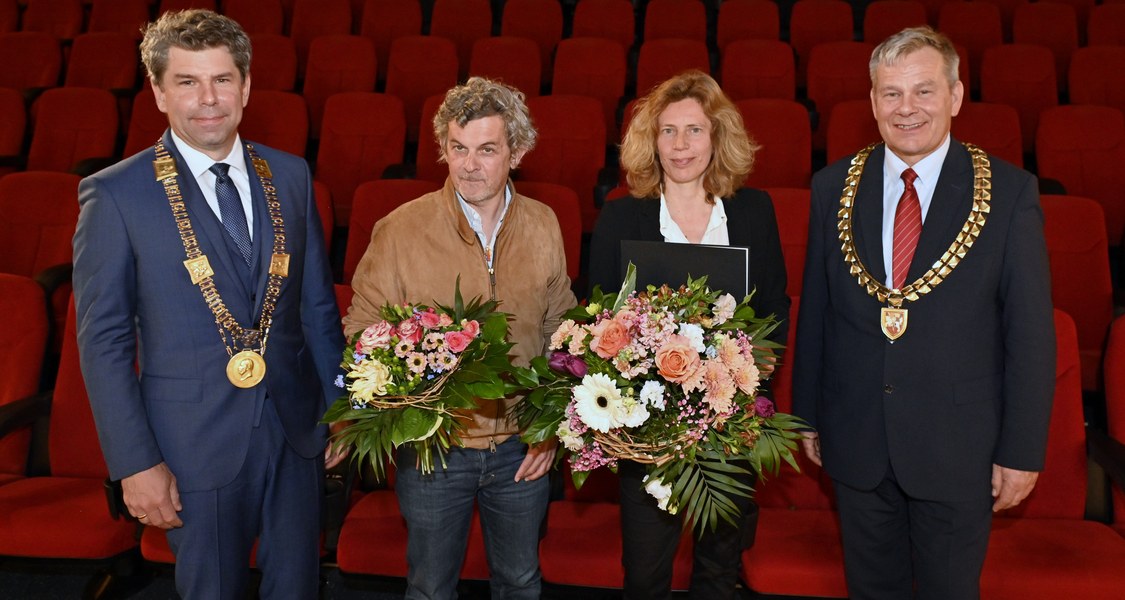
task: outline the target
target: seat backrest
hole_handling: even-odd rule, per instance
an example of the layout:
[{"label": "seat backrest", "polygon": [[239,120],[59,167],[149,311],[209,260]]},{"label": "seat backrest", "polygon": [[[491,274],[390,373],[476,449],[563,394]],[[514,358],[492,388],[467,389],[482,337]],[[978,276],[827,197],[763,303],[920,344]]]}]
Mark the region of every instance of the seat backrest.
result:
[{"label": "seat backrest", "polygon": [[116,32],[129,35],[135,39],[140,39],[142,27],[150,20],[148,0],[93,0],[91,6],[88,25],[86,31],[91,32]]},{"label": "seat backrest", "polygon": [[343,277],[345,282],[350,284],[356,268],[369,243],[375,223],[392,212],[396,208],[412,200],[439,189],[441,184],[423,180],[383,179],[363,183],[356,188],[349,222],[349,231],[345,255]]},{"label": "seat backrest", "polygon": [[[1072,55],[1069,73],[1069,101],[1073,104],[1093,104],[1113,107],[1125,112],[1125,79],[1119,76],[1125,69],[1125,44],[1118,46],[1093,46],[1080,48]],[[1121,25],[1125,29],[1125,20]]]},{"label": "seat backrest", "polygon": [[72,241],[78,216],[77,188],[81,177],[68,173],[40,171],[25,171],[8,174],[0,179],[0,272],[21,275],[30,277],[49,267],[72,262]]},{"label": "seat backrest", "polygon": [[1112,108],[1088,105],[1069,105],[1046,109],[1041,116],[1042,124],[1036,138],[1036,153],[1039,176],[1056,180],[1063,184],[1068,194],[1094,199],[1101,204],[1105,215],[1108,242],[1110,246],[1120,245],[1125,227],[1125,171],[1121,167],[1125,162],[1125,118],[1120,111]]},{"label": "seat backrest", "polygon": [[1054,60],[1050,50],[1040,45],[1008,44],[989,48],[984,51],[980,69],[980,81],[981,99],[986,102],[1006,104],[1014,106],[1019,114],[1025,154],[1034,150],[1034,142],[1041,112],[1046,109],[1058,105],[1058,99]]},{"label": "seat backrest", "polygon": [[[30,396],[38,390],[50,325],[48,320],[46,299],[42,287],[29,277],[0,273],[0,345],[5,349],[0,354],[0,406]],[[25,474],[30,436],[28,431],[12,433],[0,440],[0,474],[20,475]]]},{"label": "seat backrest", "polygon": [[491,36],[492,18],[492,10],[489,0],[436,0],[433,4],[429,32],[431,36],[443,37],[455,43],[459,67],[458,80],[463,80],[467,74],[473,45],[477,40]]},{"label": "seat backrest", "polygon": [[606,136],[602,106],[596,99],[580,96],[553,95],[530,98],[527,103],[531,116],[539,131],[539,138],[536,147],[524,157],[516,176],[521,180],[563,184],[573,189],[579,198],[584,231],[591,231],[597,214],[593,199],[599,172],[605,161]]},{"label": "seat backrest", "polygon": [[62,60],[62,53],[57,38],[48,33],[28,31],[0,34],[0,56],[22,58],[18,60],[8,60],[0,61],[0,86],[20,90],[28,90],[53,87],[58,84]]},{"label": "seat backrest", "polygon": [[21,154],[27,125],[27,116],[23,97],[18,90],[0,87],[0,156],[17,156]]},{"label": "seat backrest", "polygon": [[1075,321],[1081,358],[1083,389],[1099,390],[1102,353],[1114,313],[1113,288],[1102,208],[1095,200],[1072,196],[1042,195],[1041,202],[1044,214],[1044,230],[1050,262],[1052,298],[1055,307],[1068,313]]},{"label": "seat backrest", "polygon": [[1125,45],[1125,3],[1104,3],[1094,7],[1091,11],[1087,25],[1087,46],[1114,45],[1120,46]]},{"label": "seat backrest", "polygon": [[644,27],[644,42],[659,39],[688,39],[706,42],[706,18],[704,3],[693,0],[649,0],[646,9]]},{"label": "seat backrest", "polygon": [[598,99],[602,105],[607,135],[617,138],[616,112],[625,91],[627,72],[627,66],[625,48],[615,41],[599,38],[570,38],[559,42],[556,54],[552,87],[552,93],[557,94],[586,96]]},{"label": "seat backrest", "polygon": [[1037,44],[1049,48],[1054,56],[1057,83],[1060,91],[1065,90],[1068,79],[1067,75],[1072,54],[1079,46],[1078,23],[1074,7],[1067,4],[1056,2],[1034,2],[1020,5],[1016,8],[1013,25],[1013,42],[1023,44]]},{"label": "seat backrest", "polygon": [[755,154],[753,168],[745,184],[750,187],[808,187],[811,174],[811,133],[808,112],[802,105],[792,100],[769,98],[754,98],[736,101],[736,105],[742,115],[747,134],[761,147]]},{"label": "seat backrest", "polygon": [[55,88],[46,90],[36,101],[32,111],[36,116],[27,164],[29,170],[70,171],[83,159],[98,158],[110,158],[114,156],[118,127],[117,101],[109,91],[95,88]]},{"label": "seat backrest", "polygon": [[314,179],[313,186],[314,200],[322,227],[326,248],[330,253],[332,248],[332,241],[335,225],[335,217],[331,195],[331,191],[324,182]]},{"label": "seat backrest", "polygon": [[562,38],[564,21],[561,4],[555,0],[507,0],[504,5],[502,17],[501,36],[521,37],[533,40],[539,47],[541,84],[551,81],[552,60],[557,46]]},{"label": "seat backrest", "polygon": [[793,5],[789,23],[790,43],[798,57],[798,85],[803,85],[812,48],[822,43],[852,40],[854,31],[852,10],[850,4],[841,0],[799,1]]},{"label": "seat backrest", "polygon": [[[799,297],[802,289],[803,273],[806,254],[811,191],[807,188],[767,188],[773,202],[787,275],[787,294],[793,297]],[[795,334],[795,320],[790,320],[790,337]],[[786,356],[793,357],[791,350]]]},{"label": "seat backrest", "polygon": [[562,236],[566,258],[567,275],[573,283],[579,277],[581,258],[582,223],[578,197],[572,189],[563,185],[552,183],[521,181],[516,185],[517,191],[522,195],[546,204],[555,212]]},{"label": "seat backrest", "polygon": [[40,32],[50,34],[55,39],[68,40],[72,39],[80,33],[82,29],[84,14],[81,0],[27,0],[23,15],[21,30],[31,32]]},{"label": "seat backrest", "polygon": [[285,15],[281,0],[223,0],[223,13],[240,24],[246,32],[252,36],[259,34],[269,34],[280,35],[283,31]]},{"label": "seat backrest", "polygon": [[724,52],[730,43],[740,40],[778,40],[780,31],[780,17],[777,4],[767,0],[728,0],[720,3],[717,21],[716,43],[720,52]]},{"label": "seat backrest", "polygon": [[[309,49],[302,94],[308,106],[308,120],[312,137],[318,139],[325,101],[333,94],[343,92],[374,92],[376,87],[376,77],[377,61],[374,43],[367,37],[342,34],[319,35],[312,40]],[[340,59],[347,56],[347,60]]]},{"label": "seat backrest", "polygon": [[807,78],[807,97],[813,101],[820,116],[819,125],[813,136],[813,148],[824,149],[833,106],[842,101],[848,100],[869,99],[872,86],[868,64],[874,47],[871,43],[843,41],[822,43],[812,48],[809,58]]},{"label": "seat backrest", "polygon": [[686,70],[696,69],[710,74],[710,59],[705,42],[693,40],[668,38],[646,41],[641,45],[637,61],[636,80],[637,97],[644,96],[660,83]]},{"label": "seat backrest", "polygon": [[1085,434],[1077,337],[1073,320],[1063,311],[1056,309],[1054,315],[1057,350],[1054,398],[1047,441],[1047,453],[1045,465],[1030,496],[1018,506],[1003,513],[1005,517],[1083,519],[1086,504],[1087,463]]},{"label": "seat backrest", "polygon": [[846,100],[837,103],[832,109],[826,135],[826,156],[828,165],[842,158],[851,156],[872,143],[880,141],[881,135],[873,115],[870,100]]},{"label": "seat backrest", "polygon": [[1018,111],[1010,105],[984,102],[963,102],[957,115],[952,119],[951,134],[960,141],[976,144],[988,152],[1018,166],[1023,167],[1023,142]]},{"label": "seat backrest", "polygon": [[252,92],[239,127],[240,134],[244,140],[256,142],[303,157],[306,151],[309,134],[309,119],[305,98],[295,93],[271,90],[259,90]]},{"label": "seat backrest", "polygon": [[419,137],[415,162],[415,178],[440,183],[444,182],[449,173],[448,165],[440,160],[440,149],[434,136],[433,119],[436,113],[444,99],[444,94],[438,94],[426,98],[423,104],[419,121]]},{"label": "seat backrest", "polygon": [[346,92],[333,95],[326,103],[317,159],[316,177],[329,185],[334,202],[337,222],[348,222],[354,191],[360,183],[380,178],[387,166],[403,162],[403,151],[406,127],[402,101],[392,95],[360,92]]},{"label": "seat backrest", "polygon": [[16,0],[0,0],[0,33],[14,32],[18,29],[19,19],[19,15],[21,4]]},{"label": "seat backrest", "polygon": [[721,79],[724,91],[733,101],[748,98],[773,98],[794,100],[796,96],[796,66],[792,49],[787,43],[776,40],[746,39],[733,41],[726,46],[722,56],[722,66]]},{"label": "seat backrest", "polygon": [[396,96],[403,102],[407,124],[407,139],[412,142],[417,141],[420,133],[418,129],[421,108],[426,98],[438,94],[444,94],[458,82],[458,62],[456,46],[452,41],[441,37],[429,36],[403,36],[392,42],[386,79],[386,93]]},{"label": "seat backrest", "polygon": [[540,86],[542,79],[542,65],[539,45],[529,38],[499,36],[478,39],[473,47],[469,68],[469,76],[479,76],[501,81],[521,91],[528,97],[539,95]]},{"label": "seat backrest", "polygon": [[618,42],[627,50],[633,47],[636,37],[633,4],[628,0],[581,0],[575,10],[571,37],[594,37],[614,40]]},{"label": "seat backrest", "polygon": [[926,7],[922,3],[912,0],[878,0],[867,5],[865,12],[863,24],[863,40],[873,44],[878,44],[891,35],[900,31],[905,28],[927,25]]},{"label": "seat backrest", "polygon": [[146,83],[134,97],[127,132],[123,156],[128,157],[154,144],[157,140],[169,126],[168,117],[158,109],[151,87]]},{"label": "seat backrest", "polygon": [[272,89],[282,91],[295,91],[298,67],[298,57],[295,43],[292,38],[280,34],[261,33],[250,35],[254,51],[252,70],[252,90]]},{"label": "seat backrest", "polygon": [[351,5],[349,0],[293,0],[292,5],[291,19],[289,23],[289,35],[293,40],[297,51],[298,67],[298,76],[303,77],[309,51],[313,39],[322,35],[351,33],[352,25]]},{"label": "seat backrest", "polygon": [[59,365],[59,370],[54,389],[48,439],[48,447],[51,475],[55,477],[77,477],[95,479],[104,479],[109,475],[99,443],[91,407],[79,362],[74,302],[72,297],[69,305]]},{"label": "seat backrest", "polygon": [[385,79],[391,45],[394,40],[403,36],[417,36],[422,34],[422,11],[418,0],[365,0],[360,27],[360,34],[371,39],[375,44],[378,63],[377,74],[380,80]]},{"label": "seat backrest", "polygon": [[81,34],[74,39],[69,56],[64,85],[72,87],[93,87],[111,90],[128,90],[135,89],[140,61],[136,41],[132,36],[121,32],[98,32]]},{"label": "seat backrest", "polygon": [[[1105,389],[1108,435],[1119,441],[1125,441],[1125,319],[1116,319],[1112,325],[1105,355]],[[1113,511],[1115,527],[1120,531],[1125,532],[1125,491],[1114,486],[1113,495]]]},{"label": "seat backrest", "polygon": [[984,51],[989,48],[1001,45],[1003,41],[1003,30],[1000,11],[996,5],[984,2],[948,2],[941,5],[938,21],[938,29],[947,35],[954,42],[962,45],[967,49],[970,69],[973,79],[971,89],[978,89],[980,69]]}]

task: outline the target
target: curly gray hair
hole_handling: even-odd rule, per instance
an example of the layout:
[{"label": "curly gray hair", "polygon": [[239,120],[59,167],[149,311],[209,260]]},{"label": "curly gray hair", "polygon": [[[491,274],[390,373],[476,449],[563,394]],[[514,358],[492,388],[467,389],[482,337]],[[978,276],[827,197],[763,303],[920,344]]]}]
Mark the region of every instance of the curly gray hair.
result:
[{"label": "curly gray hair", "polygon": [[520,155],[534,148],[538,135],[527,108],[524,94],[515,88],[483,77],[471,77],[463,84],[450,89],[447,93],[433,120],[434,134],[440,150],[441,160],[445,160],[445,149],[451,121],[463,127],[470,121],[491,116],[499,116],[504,120],[508,146],[513,155]]}]

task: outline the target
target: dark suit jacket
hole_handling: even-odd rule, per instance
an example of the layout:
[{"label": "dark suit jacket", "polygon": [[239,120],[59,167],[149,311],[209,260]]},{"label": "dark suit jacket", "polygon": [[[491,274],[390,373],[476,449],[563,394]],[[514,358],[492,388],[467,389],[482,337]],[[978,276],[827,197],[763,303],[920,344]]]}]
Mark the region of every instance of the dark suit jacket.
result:
[{"label": "dark suit jacket", "polygon": [[[960,501],[990,493],[991,464],[1024,470],[1042,469],[1054,383],[1055,346],[1047,256],[1035,177],[991,156],[992,203],[987,222],[971,251],[950,276],[919,301],[908,303],[908,330],[893,344],[880,332],[880,304],[857,284],[845,265],[837,230],[839,200],[850,158],[837,162],[814,175],[807,255],[794,361],[794,412],[818,428],[825,468],[834,479],[860,489],[872,489],[886,475],[888,462],[906,493],[929,500]],[[912,281],[926,271],[949,247],[970,212],[973,187],[971,158],[961,143],[952,140],[906,281]],[[873,277],[884,282],[881,233],[884,146],[880,145],[868,158],[857,194],[853,220],[857,253]]]},{"label": "dark suit jacket", "polygon": [[[165,461],[177,478],[180,491],[215,489],[234,479],[245,459],[251,429],[260,417],[264,402],[273,401],[289,444],[301,455],[311,459],[324,451],[325,433],[318,420],[340,391],[334,386],[344,342],[307,163],[297,157],[256,144],[257,151],[270,165],[283,217],[290,260],[288,277],[282,282],[265,353],[266,381],[248,390],[234,387],[224,374],[228,358],[213,315],[183,264],[185,253],[163,186],[153,175],[154,151],[150,148],[82,181],[79,192],[81,210],[74,242],[74,284],[81,364],[110,478],[120,479]],[[180,166],[178,181],[198,241],[215,272],[214,280],[225,304],[244,327],[257,327],[272,248],[273,233],[260,183],[252,170],[250,176],[254,208],[256,279],[249,290],[226,248],[227,235],[166,132],[163,142]]]},{"label": "dark suit jacket", "polygon": [[[724,208],[728,219],[727,226],[731,245],[748,247],[750,259],[749,281],[751,290],[756,290],[751,304],[759,316],[774,314],[781,323],[769,338],[784,344],[786,339],[790,301],[786,293],[787,281],[775,214],[770,198],[764,191],[745,188],[738,191],[733,198],[724,199]],[[659,200],[627,197],[610,201],[602,208],[591,238],[589,266],[589,288],[599,284],[604,291],[618,291],[622,280],[620,273],[620,244],[621,240],[663,241],[659,228]]]}]

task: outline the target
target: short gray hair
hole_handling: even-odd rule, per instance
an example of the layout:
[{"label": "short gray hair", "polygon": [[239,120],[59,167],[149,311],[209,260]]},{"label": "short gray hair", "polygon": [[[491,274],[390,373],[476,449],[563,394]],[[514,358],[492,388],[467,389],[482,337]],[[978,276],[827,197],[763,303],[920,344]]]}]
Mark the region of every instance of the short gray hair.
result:
[{"label": "short gray hair", "polygon": [[466,83],[450,89],[433,117],[434,135],[440,149],[441,160],[445,160],[445,151],[450,122],[455,122],[462,127],[472,120],[492,116],[500,116],[504,122],[508,146],[514,156],[529,151],[535,146],[538,135],[527,108],[524,94],[515,88],[483,77],[470,77]]},{"label": "short gray hair", "polygon": [[169,50],[173,47],[191,51],[198,51],[225,46],[231,54],[236,67],[244,82],[249,73],[252,54],[251,43],[247,34],[238,23],[231,19],[208,10],[185,10],[165,13],[156,21],[149,24],[143,28],[144,37],[140,45],[141,58],[152,82],[159,85],[167,67]]},{"label": "short gray hair", "polygon": [[951,40],[945,35],[934,30],[928,26],[905,29],[889,37],[877,46],[873,52],[869,64],[869,73],[873,86],[875,82],[877,66],[891,66],[906,56],[927,47],[937,50],[942,57],[948,82],[951,87],[959,80],[959,66],[960,58]]}]

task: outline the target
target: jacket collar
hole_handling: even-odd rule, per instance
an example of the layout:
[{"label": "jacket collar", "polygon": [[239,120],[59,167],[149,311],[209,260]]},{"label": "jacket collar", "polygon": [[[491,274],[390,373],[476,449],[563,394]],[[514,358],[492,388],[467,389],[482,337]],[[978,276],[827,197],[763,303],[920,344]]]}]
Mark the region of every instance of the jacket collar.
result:
[{"label": "jacket collar", "polygon": [[[451,178],[447,177],[442,190],[444,204],[448,217],[454,225],[462,241],[468,245],[474,245],[479,243],[477,235],[473,230],[459,204]],[[512,197],[503,222],[496,236],[499,240],[500,232],[511,226],[510,222],[518,217],[520,204],[519,196],[511,179],[508,179],[507,185]]]}]

